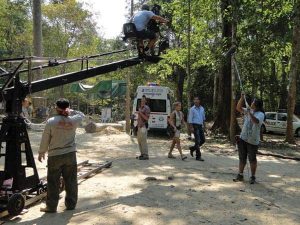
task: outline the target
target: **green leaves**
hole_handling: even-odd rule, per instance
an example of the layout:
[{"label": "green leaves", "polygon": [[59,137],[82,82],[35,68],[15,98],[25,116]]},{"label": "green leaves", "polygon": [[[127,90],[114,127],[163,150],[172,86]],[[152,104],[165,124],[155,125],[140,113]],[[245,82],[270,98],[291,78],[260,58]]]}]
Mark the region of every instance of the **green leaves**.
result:
[{"label": "green leaves", "polygon": [[43,14],[45,19],[44,26],[44,31],[46,35],[46,40],[44,44],[46,53],[53,55],[64,57],[75,56],[95,53],[95,50],[99,41],[99,40],[92,17],[91,13],[84,9],[83,9],[81,4],[74,0],[67,0],[62,3],[52,4],[48,4],[43,6]]},{"label": "green leaves", "polygon": [[30,47],[30,43],[32,39],[30,32],[32,31],[32,27],[28,15],[28,3],[25,1],[19,1],[15,2],[4,0],[0,0],[0,19],[1,23],[0,28],[0,58],[4,57],[26,55],[30,54],[31,49]]},{"label": "green leaves", "polygon": [[[290,69],[281,63],[283,58],[290,58],[291,50],[293,7],[294,0],[267,0],[261,1],[253,0],[231,1],[234,5],[221,14],[222,1],[218,0],[154,0],[146,2],[150,5],[156,3],[162,5],[162,13],[172,21],[171,26],[164,31],[170,39],[171,47],[164,56],[164,60],[157,64],[144,64],[131,70],[133,81],[132,89],[134,90],[137,85],[144,84],[148,81],[159,81],[174,87],[177,81],[173,71],[176,66],[186,71],[188,63],[190,63],[193,86],[199,94],[206,91],[205,85],[210,86],[212,77],[218,73],[223,58],[222,54],[231,43],[230,37],[227,41],[222,39],[222,20],[232,21],[234,14],[237,21],[237,42],[238,46],[236,55],[247,92],[266,98],[268,107],[272,104],[268,104],[272,87],[277,86],[275,82],[280,81],[283,73]],[[123,48],[123,42],[112,40],[103,40],[96,30],[96,25],[91,13],[75,0],[66,0],[62,1],[45,1],[42,8],[43,20],[43,40],[44,56],[68,58],[76,57]],[[32,26],[31,9],[28,1],[16,1],[0,0],[0,57],[31,55],[32,51]],[[114,78],[119,79],[125,76],[129,70],[121,70],[105,76],[109,79]],[[189,17],[191,21],[191,41],[190,62],[188,62],[188,21]],[[135,12],[145,1],[143,0],[135,1]],[[66,67],[66,71],[80,68],[80,64]],[[198,82],[201,76],[199,71],[202,71],[205,77],[201,80],[201,86]],[[92,83],[96,82],[101,78],[92,78],[87,82]],[[53,69],[50,74],[58,74],[62,71]],[[97,65],[97,61],[91,61],[89,65]],[[191,1],[191,10],[189,13],[188,4]],[[273,98],[278,99],[278,93]],[[186,93],[190,91],[185,89]]]}]

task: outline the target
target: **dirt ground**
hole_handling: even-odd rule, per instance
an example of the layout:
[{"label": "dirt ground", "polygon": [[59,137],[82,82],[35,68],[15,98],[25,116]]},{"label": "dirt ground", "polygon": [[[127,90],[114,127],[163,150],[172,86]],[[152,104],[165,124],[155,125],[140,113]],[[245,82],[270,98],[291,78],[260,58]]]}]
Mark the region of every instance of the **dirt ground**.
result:
[{"label": "dirt ground", "polygon": [[[114,162],[112,167],[80,183],[79,188],[79,198],[77,208],[73,211],[64,211],[64,193],[62,193],[57,214],[44,214],[38,210],[44,203],[40,203],[29,208],[29,212],[14,218],[5,220],[5,224],[52,225],[77,224],[96,225],[169,225],[228,224],[252,224],[277,225],[300,224],[300,184],[299,161],[281,159],[268,156],[258,156],[257,184],[253,185],[248,184],[249,171],[246,166],[245,175],[246,181],[242,183],[231,182],[237,173],[238,158],[234,146],[230,146],[223,138],[208,138],[206,143],[203,147],[203,154],[204,162],[195,161],[189,154],[188,147],[193,144],[183,136],[182,141],[184,152],[189,158],[185,161],[181,161],[177,151],[174,152],[178,159],[170,159],[166,157],[170,143],[166,137],[162,138],[152,135],[149,139],[149,145],[150,161],[140,161],[134,158],[138,153],[137,140],[123,133],[110,135],[86,134],[83,129],[79,129],[77,134],[78,162],[89,159],[96,162],[109,160]],[[279,141],[284,137],[267,135],[268,142],[263,144],[262,150],[298,156],[300,151],[299,145],[289,146]],[[37,151],[42,132],[29,132],[35,157],[37,157]],[[46,174],[46,164],[36,161],[40,176]]]}]

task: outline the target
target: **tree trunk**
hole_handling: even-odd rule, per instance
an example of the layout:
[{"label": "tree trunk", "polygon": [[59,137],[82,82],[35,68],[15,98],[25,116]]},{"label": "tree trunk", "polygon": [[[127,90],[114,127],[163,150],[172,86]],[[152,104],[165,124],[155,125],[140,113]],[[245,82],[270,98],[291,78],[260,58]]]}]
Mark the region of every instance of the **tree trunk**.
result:
[{"label": "tree trunk", "polygon": [[[277,103],[276,98],[273,97],[278,94],[276,94],[278,89],[276,88],[278,87],[277,84],[278,83],[276,75],[276,65],[274,61],[271,61],[271,71],[269,83],[270,85],[270,96],[269,94],[270,109],[271,111],[275,111],[279,108],[276,107],[278,106]],[[263,88],[264,88],[263,84],[262,87]]]},{"label": "tree trunk", "polygon": [[[62,85],[58,87],[59,89],[59,98],[63,98],[64,96],[64,85]],[[66,64],[63,64],[62,68],[61,66],[61,72],[60,70],[61,74],[65,74],[66,68]]]},{"label": "tree trunk", "polygon": [[[41,6],[41,0],[33,0],[33,52],[34,56],[41,57],[42,55],[42,25]],[[42,79],[40,70],[37,70],[36,75],[36,80]]]},{"label": "tree trunk", "polygon": [[295,107],[296,93],[296,87],[297,75],[299,74],[300,70],[300,38],[299,40],[300,34],[300,0],[295,0],[294,5],[294,9],[295,15],[294,20],[293,35],[292,46],[291,67],[289,78],[288,103],[287,101],[287,120],[286,141],[289,143],[295,143],[293,128],[293,116]]},{"label": "tree trunk", "polygon": [[[187,73],[187,90],[190,90],[191,88],[191,0],[188,0],[188,28],[187,45]],[[187,96],[187,104],[189,108],[191,105],[191,97],[190,92]]]},{"label": "tree trunk", "polygon": [[[131,111],[130,109],[131,105],[131,100],[130,96],[131,94],[130,90],[131,82],[131,76],[129,71],[128,70],[126,77],[126,96],[125,109],[125,113],[126,129],[126,133],[129,134],[130,134],[131,122],[130,123]],[[130,5],[130,18],[134,17],[133,16],[134,1],[132,0],[131,0]]]},{"label": "tree trunk", "polygon": [[[258,64],[259,62],[259,70],[260,70],[258,78],[258,85],[254,85],[252,86],[257,86],[260,94],[260,99],[263,99],[263,94],[265,82],[264,69],[264,55],[265,57],[264,49],[260,47],[256,50],[258,50],[259,59]],[[264,31],[263,29],[262,31],[262,26],[259,26],[259,30],[257,33],[257,43],[265,43],[264,36],[262,35]],[[261,0],[260,3],[261,10],[260,15],[260,19],[263,20],[264,18],[264,14],[265,8],[264,6],[265,0]],[[252,98],[253,98],[258,95],[257,94],[256,91],[254,94],[253,92]],[[254,82],[253,84],[255,84]]]},{"label": "tree trunk", "polygon": [[[186,76],[186,72],[183,68],[178,65],[175,65],[174,68],[174,73],[173,71],[175,78],[176,76],[176,100],[180,102],[184,101],[183,100],[183,96],[184,80]],[[191,89],[188,89],[187,97],[188,96],[190,96],[190,92],[188,91]],[[190,106],[189,104],[188,109]]]},{"label": "tree trunk", "polygon": [[213,116],[216,117],[217,108],[218,100],[218,91],[219,79],[218,75],[219,77],[219,73],[215,73],[214,80],[214,86],[213,101]]},{"label": "tree trunk", "polygon": [[283,57],[282,60],[282,72],[280,86],[280,96],[279,105],[279,109],[286,109],[287,107],[287,100],[288,96],[287,89],[287,75],[286,70],[288,63],[288,57]]},{"label": "tree trunk", "polygon": [[[216,116],[215,121],[213,125],[212,130],[216,131],[217,130],[224,134],[228,134],[230,125],[230,116],[231,94],[231,60],[227,58],[227,59],[222,60],[220,68],[219,80],[218,95],[218,101],[216,112]],[[222,33],[222,37],[225,43],[223,49],[226,53],[231,46],[231,41],[230,41],[232,34],[232,26],[229,20],[228,11],[231,9],[230,0],[221,0],[222,26],[223,28]]]},{"label": "tree trunk", "polygon": [[59,98],[64,98],[64,85],[63,85],[59,87]]},{"label": "tree trunk", "polygon": [[130,90],[131,80],[130,73],[129,70],[126,76],[126,93],[125,112],[126,128],[126,133],[129,134],[130,134],[130,125],[131,127],[130,119],[131,109],[130,111],[131,101],[130,94]]},{"label": "tree trunk", "polygon": [[[234,53],[231,57],[231,102],[230,129],[229,135],[230,141],[233,145],[235,142],[235,137],[237,132],[237,128],[236,109],[236,92],[237,88],[236,85],[236,81],[235,64],[234,66],[235,61],[234,56],[235,58],[235,54]],[[237,22],[235,16],[233,16],[232,29],[232,45],[233,47],[236,43],[236,38]],[[235,15],[236,6],[234,9],[233,15]]]}]

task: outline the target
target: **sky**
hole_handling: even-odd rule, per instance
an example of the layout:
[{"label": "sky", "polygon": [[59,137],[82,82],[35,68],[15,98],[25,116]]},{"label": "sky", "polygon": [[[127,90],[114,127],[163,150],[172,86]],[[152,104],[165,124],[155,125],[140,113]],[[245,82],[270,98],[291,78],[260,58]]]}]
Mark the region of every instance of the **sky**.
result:
[{"label": "sky", "polygon": [[95,14],[95,18],[98,28],[99,33],[103,35],[103,37],[108,38],[113,38],[117,36],[121,33],[122,29],[122,25],[126,22],[125,14],[126,16],[126,1],[124,0],[78,0],[81,2],[87,3],[86,7]]}]

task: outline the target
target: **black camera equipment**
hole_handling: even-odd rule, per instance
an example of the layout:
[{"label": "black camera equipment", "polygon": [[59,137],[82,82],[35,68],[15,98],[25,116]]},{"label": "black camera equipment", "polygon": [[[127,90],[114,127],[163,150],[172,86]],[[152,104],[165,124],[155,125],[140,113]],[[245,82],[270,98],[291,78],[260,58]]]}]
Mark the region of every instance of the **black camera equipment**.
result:
[{"label": "black camera equipment", "polygon": [[[168,37],[163,36],[160,31],[160,24],[156,21],[152,19],[151,19],[148,24],[147,26],[147,30],[151,31],[157,34],[158,38],[159,38],[158,42],[156,46],[155,56],[158,56],[168,48],[169,48],[169,41]],[[123,40],[125,41],[129,40],[128,41],[133,44],[138,51],[141,57],[145,57],[145,53],[141,49],[138,43],[142,39],[138,38],[138,37],[136,28],[134,23],[132,22],[128,22],[130,23],[125,23],[123,26],[123,31],[124,35]],[[151,10],[154,14],[160,16],[161,14],[161,6],[157,4],[154,4]]]},{"label": "black camera equipment", "polygon": [[[151,19],[148,24],[147,27],[147,29],[152,31],[156,33],[159,33],[160,32],[159,23],[152,19]],[[156,15],[160,16],[160,14],[161,6],[156,4],[155,4],[152,9],[151,11]]]},{"label": "black camera equipment", "polygon": [[[140,64],[142,61],[137,57],[132,57],[98,66],[94,67],[89,67],[89,60],[103,56],[127,52],[127,49],[122,49],[117,51],[67,60],[46,60],[47,64],[34,67],[31,67],[31,62],[40,61],[40,58],[32,57],[26,57],[10,59],[0,59],[0,63],[18,63],[16,68],[12,71],[0,67],[0,78],[4,80],[4,84],[0,88],[0,102],[4,103],[7,115],[2,120],[0,131],[0,158],[4,162],[3,169],[0,169],[0,217],[6,210],[11,215],[18,215],[23,210],[24,206],[30,204],[43,192],[47,190],[46,184],[42,182],[38,174],[26,126],[25,119],[20,115],[22,111],[22,101],[30,94],[89,78],[99,75]],[[82,64],[81,70],[76,71],[59,75],[45,79],[34,81],[21,81],[20,73],[28,73],[28,78],[33,70],[38,70],[66,64],[74,62],[78,62]],[[147,56],[146,60],[157,63],[160,59],[159,57],[152,58]]]}]

